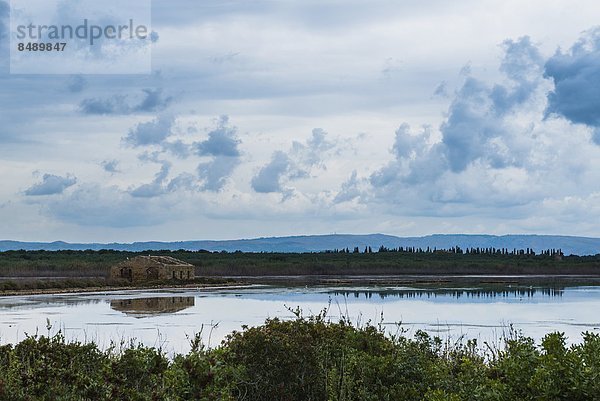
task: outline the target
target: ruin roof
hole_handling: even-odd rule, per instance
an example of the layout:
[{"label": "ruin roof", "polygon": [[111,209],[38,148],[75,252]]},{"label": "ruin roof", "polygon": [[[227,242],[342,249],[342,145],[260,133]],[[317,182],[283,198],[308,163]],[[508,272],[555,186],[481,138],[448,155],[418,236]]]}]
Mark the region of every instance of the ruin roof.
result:
[{"label": "ruin roof", "polygon": [[131,262],[137,260],[143,260],[150,261],[156,264],[159,264],[163,266],[193,266],[193,265],[175,258],[167,256],[153,256],[149,255],[147,256],[138,256],[134,258],[129,259],[124,263]]}]

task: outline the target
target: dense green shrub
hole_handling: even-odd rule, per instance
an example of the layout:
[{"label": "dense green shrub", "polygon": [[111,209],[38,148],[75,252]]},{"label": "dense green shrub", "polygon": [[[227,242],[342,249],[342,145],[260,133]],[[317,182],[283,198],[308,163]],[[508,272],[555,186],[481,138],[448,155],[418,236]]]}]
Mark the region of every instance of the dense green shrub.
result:
[{"label": "dense green shrub", "polygon": [[31,336],[14,346],[9,345],[0,347],[0,400],[55,400],[106,399],[107,390],[101,368],[107,364],[107,354],[99,350],[94,343],[84,344],[76,342],[66,342],[63,336],[59,334],[50,337],[44,336]]},{"label": "dense green shrub", "polygon": [[331,323],[322,315],[305,318],[299,316],[290,322],[272,318],[261,325],[230,334],[218,348],[206,349],[197,335],[192,341],[191,352],[169,358],[159,349],[132,344],[101,350],[93,343],[67,342],[62,335],[30,336],[19,344],[0,346],[0,400],[314,400],[419,400],[434,401],[485,400],[600,400],[600,335],[585,332],[581,344],[567,346],[565,336],[557,332],[547,335],[538,347],[531,338],[512,334],[501,348],[480,348],[475,341],[448,343],[420,331],[412,338],[385,335],[380,328],[370,324],[357,327],[346,321]]}]

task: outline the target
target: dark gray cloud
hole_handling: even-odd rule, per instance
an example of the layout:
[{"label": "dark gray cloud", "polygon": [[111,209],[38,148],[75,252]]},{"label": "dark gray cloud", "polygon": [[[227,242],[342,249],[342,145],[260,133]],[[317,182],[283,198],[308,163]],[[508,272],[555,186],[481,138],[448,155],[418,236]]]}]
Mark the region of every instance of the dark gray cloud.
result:
[{"label": "dark gray cloud", "polygon": [[162,88],[158,88],[156,89],[144,89],[143,91],[145,95],[142,100],[138,105],[134,106],[133,110],[137,112],[152,112],[161,111],[168,107],[168,105],[172,102],[173,98],[169,96],[170,97],[164,97]]},{"label": "dark gray cloud", "polygon": [[161,164],[161,169],[156,173],[152,183],[143,184],[128,191],[133,198],[154,198],[181,190],[196,191],[199,189],[198,178],[191,174],[186,173],[182,173],[169,181],[169,176],[171,171],[172,165],[170,162],[156,159],[157,155],[149,156],[146,161],[152,161]]},{"label": "dark gray cloud", "polygon": [[335,148],[336,143],[327,139],[327,132],[320,128],[314,128],[311,137],[303,143],[298,141],[293,142],[288,152],[279,151],[273,152],[270,162],[261,168],[252,180],[252,186],[255,191],[260,193],[281,192],[290,192],[282,186],[282,180],[296,180],[304,178],[309,178],[311,169],[315,167],[325,168],[323,161],[323,156],[329,151]]},{"label": "dark gray cloud", "polygon": [[[596,128],[600,128],[600,26],[587,32],[566,53],[559,50],[546,62],[544,71],[545,75],[553,80],[555,88],[548,96],[548,102],[547,113],[562,116],[574,123],[583,124]],[[594,141],[600,145],[599,135],[593,134]]]},{"label": "dark gray cloud", "polygon": [[118,173],[121,171],[117,168],[119,163],[117,160],[106,160],[102,162],[101,161],[101,165],[104,170],[112,174]]},{"label": "dark gray cloud", "polygon": [[171,134],[174,122],[174,118],[171,116],[161,116],[151,121],[144,123],[140,123],[130,130],[127,136],[122,140],[130,146],[136,147],[162,144]]},{"label": "dark gray cloud", "polygon": [[236,137],[237,133],[237,129],[228,125],[229,121],[227,116],[223,116],[219,119],[217,128],[209,132],[208,139],[204,141],[195,144],[195,148],[198,155],[203,156],[214,156],[239,157],[240,153],[238,147],[241,141]]},{"label": "dark gray cloud", "polygon": [[161,153],[158,151],[144,151],[144,152],[138,155],[137,157],[140,161],[153,163],[162,164],[162,161],[160,159]]},{"label": "dark gray cloud", "polygon": [[429,127],[424,127],[423,132],[419,135],[412,135],[410,132],[410,127],[407,123],[403,123],[398,129],[395,134],[395,139],[392,151],[396,158],[404,158],[413,159],[421,155],[426,150],[428,141],[430,134]]},{"label": "dark gray cloud", "polygon": [[419,132],[413,133],[410,126],[404,122],[396,131],[394,143],[392,149],[394,160],[390,163],[372,174],[370,178],[371,184],[376,187],[383,187],[395,182],[400,181],[407,184],[417,184],[434,180],[441,174],[448,169],[448,164],[443,150],[445,147],[441,144],[430,146],[431,127],[425,126]]},{"label": "dark gray cloud", "polygon": [[[140,123],[130,129],[128,135],[123,138],[123,142],[131,147],[160,146],[160,152],[167,152],[175,156],[180,159],[185,159],[189,157],[193,150],[194,144],[188,144],[179,139],[173,140],[168,139],[173,135],[175,120],[174,116],[168,116],[164,115],[145,123]],[[158,152],[149,153],[145,152],[140,155],[140,160],[160,163]]]},{"label": "dark gray cloud", "polygon": [[131,196],[135,198],[151,198],[160,196],[166,193],[164,188],[161,184],[154,182],[148,184],[144,184],[130,191]]},{"label": "dark gray cloud", "polygon": [[501,160],[494,153],[489,141],[504,135],[504,119],[518,106],[528,101],[541,82],[541,67],[543,60],[537,48],[528,37],[522,37],[516,41],[508,40],[503,43],[505,53],[500,69],[510,81],[510,85],[497,84],[490,88],[482,82],[472,77],[467,77],[464,84],[457,94],[450,107],[447,120],[441,125],[442,139],[450,169],[455,172],[463,171],[469,164],[480,158],[486,158],[498,165],[510,163],[510,160]]},{"label": "dark gray cloud", "polygon": [[130,108],[125,100],[125,96],[119,95],[115,95],[111,97],[103,99],[101,98],[90,98],[82,100],[79,106],[79,111],[85,114],[98,115],[125,114],[129,114]]},{"label": "dark gray cloud", "polygon": [[79,109],[83,114],[100,115],[122,115],[134,113],[147,113],[156,112],[164,110],[170,105],[173,100],[171,96],[164,97],[162,88],[156,89],[142,89],[143,94],[138,99],[134,99],[130,96],[119,94],[114,95],[107,98],[89,98],[85,99],[80,102]]},{"label": "dark gray cloud", "polygon": [[504,57],[499,70],[504,73],[513,83],[512,87],[508,87],[501,85],[495,85],[492,90],[491,96],[494,103],[494,108],[497,114],[505,114],[514,107],[527,101],[538,86],[541,80],[544,60],[537,47],[531,42],[530,38],[526,36],[521,38],[517,41],[507,40],[503,43],[504,51]]},{"label": "dark gray cloud", "polygon": [[447,98],[450,96],[448,92],[447,83],[446,81],[442,81],[435,89],[433,94],[434,96],[438,96],[443,98]]},{"label": "dark gray cloud", "polygon": [[186,143],[180,140],[174,140],[176,141],[164,142],[161,145],[163,150],[168,152],[172,154],[181,159],[185,159],[191,155],[193,146]]},{"label": "dark gray cloud", "polygon": [[592,137],[593,141],[597,144],[600,145],[600,128],[595,128],[593,132]]},{"label": "dark gray cloud", "polygon": [[273,153],[271,160],[268,164],[261,168],[257,175],[251,181],[252,188],[259,193],[265,193],[280,192],[282,191],[281,182],[282,177],[289,171],[291,162],[287,154],[281,151],[277,151]]},{"label": "dark gray cloud", "polygon": [[311,167],[322,163],[322,158],[325,153],[335,147],[336,143],[327,139],[327,132],[320,128],[316,128],[312,130],[312,136],[307,140],[306,145],[295,141],[292,146],[292,153],[296,154],[300,163],[307,167]]},{"label": "dark gray cloud", "polygon": [[230,125],[228,116],[221,116],[217,121],[217,126],[208,133],[208,139],[204,141],[192,144],[196,154],[203,157],[207,156],[212,158],[212,160],[199,164],[197,170],[199,178],[203,181],[202,189],[210,191],[220,191],[225,185],[228,179],[240,162],[241,153],[239,149],[241,142],[237,136],[237,128]]},{"label": "dark gray cloud", "polygon": [[395,140],[392,150],[395,159],[371,175],[370,182],[376,188],[401,185],[409,186],[434,182],[446,172],[461,173],[474,163],[479,162],[492,168],[502,168],[510,166],[521,166],[528,154],[512,146],[513,136],[520,135],[509,128],[511,117],[529,101],[542,82],[542,70],[543,60],[537,48],[528,37],[523,37],[515,41],[508,40],[503,43],[504,56],[500,68],[508,83],[490,86],[479,80],[467,75],[463,85],[456,93],[449,108],[447,117],[440,127],[442,137],[440,142],[432,144],[429,126],[416,133],[412,133],[408,124],[404,124],[396,131]]},{"label": "dark gray cloud", "polygon": [[171,169],[172,164],[166,161],[161,161],[161,167],[160,171],[156,174],[154,179],[151,183],[142,185],[130,191],[131,196],[141,198],[150,198],[160,196],[166,193],[167,191],[164,185],[164,183],[167,179]]},{"label": "dark gray cloud", "polygon": [[351,175],[349,179],[342,184],[341,189],[338,193],[334,199],[334,203],[341,203],[354,200],[360,196],[361,192],[359,188],[359,181],[356,170],[354,170]]},{"label": "dark gray cloud", "polygon": [[30,196],[41,196],[62,194],[64,190],[76,184],[78,179],[70,174],[64,177],[50,174],[44,174],[41,182],[33,185],[25,191],[25,195]]},{"label": "dark gray cloud", "polygon": [[495,117],[494,106],[489,89],[484,83],[473,78],[468,77],[450,107],[448,118],[441,127],[447,158],[451,169],[456,172],[462,171],[473,161],[480,157],[486,149],[485,144],[491,138],[498,137],[502,132],[501,127]]},{"label": "dark gray cloud", "polygon": [[181,190],[197,191],[199,188],[198,179],[195,175],[187,173],[182,173],[170,180],[165,189],[169,192],[175,192]]},{"label": "dark gray cloud", "polygon": [[[221,116],[217,121],[216,127],[209,132],[206,140],[189,144],[179,140],[168,140],[172,133],[174,122],[174,117],[163,116],[149,122],[137,124],[122,141],[127,144],[134,147],[141,147],[153,145],[159,146],[159,150],[151,152],[146,151],[137,157],[144,162],[160,163],[162,167],[161,172],[157,174],[153,182],[139,186],[129,192],[135,197],[156,197],[179,189],[219,191],[224,187],[229,177],[240,163],[241,153],[239,149],[241,142],[237,136],[237,128],[229,124],[229,117]],[[160,159],[166,152],[170,153],[181,159],[187,158],[193,153],[202,158],[210,159],[199,164],[197,168],[197,178],[187,173],[181,174],[168,183],[167,177],[172,164]]]},{"label": "dark gray cloud", "polygon": [[221,190],[225,185],[230,176],[238,165],[240,163],[239,158],[224,156],[214,157],[212,161],[205,163],[201,163],[198,167],[198,173],[199,177],[203,182],[202,189],[215,192]]}]

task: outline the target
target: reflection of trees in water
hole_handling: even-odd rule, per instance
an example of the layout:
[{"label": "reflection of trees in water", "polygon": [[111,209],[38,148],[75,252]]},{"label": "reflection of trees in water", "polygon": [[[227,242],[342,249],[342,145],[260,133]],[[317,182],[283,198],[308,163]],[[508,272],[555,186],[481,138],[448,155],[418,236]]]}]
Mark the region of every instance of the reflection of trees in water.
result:
[{"label": "reflection of trees in water", "polygon": [[340,296],[371,299],[374,296],[383,299],[390,297],[399,298],[435,298],[439,296],[458,298],[529,298],[537,295],[547,297],[559,297],[563,295],[564,287],[505,287],[496,289],[487,289],[483,288],[475,289],[413,289],[391,290],[337,290],[330,292],[336,296]]},{"label": "reflection of trees in water", "polygon": [[64,297],[65,298],[49,299],[40,299],[33,302],[29,299],[20,299],[13,302],[0,304],[0,309],[29,310],[42,307],[58,307],[73,308],[82,305],[95,305],[107,302],[102,299],[83,299],[77,298],[71,299]]}]

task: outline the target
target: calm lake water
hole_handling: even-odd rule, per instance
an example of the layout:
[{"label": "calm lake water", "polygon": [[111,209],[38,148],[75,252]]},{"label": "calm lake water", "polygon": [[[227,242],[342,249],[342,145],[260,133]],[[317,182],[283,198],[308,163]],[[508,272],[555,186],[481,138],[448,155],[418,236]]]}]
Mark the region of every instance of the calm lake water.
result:
[{"label": "calm lake water", "polygon": [[474,286],[458,288],[394,287],[376,286],[322,287],[256,287],[189,290],[132,291],[8,297],[0,297],[0,343],[14,343],[37,331],[46,335],[47,318],[52,326],[52,332],[61,329],[68,339],[93,340],[102,347],[107,347],[112,341],[135,340],[151,346],[161,346],[170,353],[187,351],[189,347],[187,338],[202,330],[205,343],[215,346],[231,331],[240,329],[242,325],[259,325],[268,317],[293,318],[288,308],[301,308],[305,314],[317,313],[325,308],[329,308],[328,316],[335,320],[344,314],[354,322],[382,322],[389,331],[397,333],[399,322],[410,337],[418,328],[445,338],[457,339],[461,336],[492,342],[498,342],[511,324],[526,335],[539,339],[550,331],[564,331],[571,342],[579,342],[583,331],[600,331],[600,286],[549,287],[545,286],[509,285],[489,287]]}]

